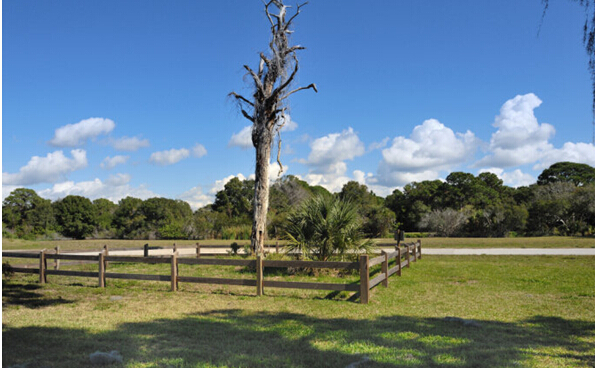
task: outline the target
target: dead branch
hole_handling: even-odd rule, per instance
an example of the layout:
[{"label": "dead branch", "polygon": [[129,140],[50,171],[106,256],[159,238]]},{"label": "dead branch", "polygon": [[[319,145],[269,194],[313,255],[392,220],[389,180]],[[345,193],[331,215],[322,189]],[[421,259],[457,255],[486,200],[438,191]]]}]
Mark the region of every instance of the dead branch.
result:
[{"label": "dead branch", "polygon": [[254,103],[242,96],[234,92],[232,92],[228,94],[228,96],[232,96],[239,100],[243,101],[253,107],[254,107]]},{"label": "dead branch", "polygon": [[316,85],[313,83],[305,87],[301,87],[291,91],[286,94],[278,99],[281,101],[285,99],[291,95],[292,94],[301,90],[309,89],[311,88],[317,93],[318,91]]},{"label": "dead branch", "polygon": [[264,88],[260,79],[258,76],[249,66],[245,65],[244,66],[244,67],[249,73],[251,75],[258,90],[264,94]]}]

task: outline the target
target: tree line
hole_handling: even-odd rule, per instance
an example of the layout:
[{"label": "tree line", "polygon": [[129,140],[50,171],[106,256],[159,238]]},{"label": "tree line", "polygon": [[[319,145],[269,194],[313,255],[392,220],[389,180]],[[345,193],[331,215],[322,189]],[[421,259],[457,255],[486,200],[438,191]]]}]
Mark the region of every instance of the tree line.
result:
[{"label": "tree line", "polygon": [[[279,179],[270,187],[267,231],[269,239],[286,237],[297,210],[312,198],[334,198],[354,205],[363,234],[367,237],[388,237],[398,228],[407,231],[426,231],[441,236],[503,237],[515,234],[529,236],[556,235],[595,235],[595,168],[584,164],[560,162],[543,171],[535,184],[517,188],[507,186],[493,173],[482,173],[476,176],[470,173],[454,172],[447,176],[445,181],[438,180],[414,182],[407,185],[402,190],[396,189],[385,198],[378,196],[365,185],[352,181],[345,184],[339,193],[331,193],[321,186],[312,186],[290,174]],[[73,195],[54,201],[42,198],[32,189],[18,188],[4,199],[2,207],[3,237],[16,237],[30,239],[41,237],[145,239],[250,239],[252,223],[252,208],[254,200],[254,181],[233,178],[215,195],[215,202],[195,211],[185,201],[162,198],[150,198],[145,200],[129,197],[120,200],[117,204],[103,198],[93,200],[80,196]]]}]

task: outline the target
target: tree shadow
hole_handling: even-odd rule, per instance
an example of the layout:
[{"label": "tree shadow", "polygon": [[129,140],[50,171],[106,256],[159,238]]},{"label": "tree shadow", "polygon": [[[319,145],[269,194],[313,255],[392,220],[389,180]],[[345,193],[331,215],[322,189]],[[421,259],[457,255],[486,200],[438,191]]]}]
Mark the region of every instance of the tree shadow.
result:
[{"label": "tree shadow", "polygon": [[187,315],[179,319],[162,319],[145,322],[120,324],[115,330],[99,333],[92,333],[82,329],[38,327],[11,327],[3,324],[3,365],[7,366],[29,362],[56,367],[89,366],[89,354],[95,351],[119,350],[127,366],[174,367],[329,367],[345,367],[354,362],[361,362],[357,367],[435,367],[444,366],[467,367],[504,367],[520,365],[542,353],[548,359],[553,357],[570,359],[578,365],[593,365],[595,361],[593,341],[595,323],[540,316],[516,323],[507,323],[492,321],[477,321],[480,326],[460,323],[456,319],[418,318],[407,316],[394,316],[369,319],[321,318],[295,313],[252,312],[232,309]]},{"label": "tree shadow", "polygon": [[13,282],[6,282],[2,279],[2,301],[3,309],[10,305],[16,305],[34,309],[39,308],[47,307],[55,305],[73,303],[71,300],[63,299],[60,295],[56,298],[49,298],[42,294],[34,292],[42,287],[38,284],[36,284]]}]

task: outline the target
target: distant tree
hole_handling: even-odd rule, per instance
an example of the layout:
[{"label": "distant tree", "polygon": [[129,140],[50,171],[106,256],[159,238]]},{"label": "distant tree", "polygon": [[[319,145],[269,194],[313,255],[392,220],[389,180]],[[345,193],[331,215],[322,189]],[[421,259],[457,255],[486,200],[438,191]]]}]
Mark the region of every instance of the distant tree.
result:
[{"label": "distant tree", "polygon": [[110,236],[113,229],[112,221],[113,223],[114,214],[118,207],[116,204],[107,199],[103,198],[93,200],[93,206],[97,215],[97,224],[96,229],[97,233],[105,232],[105,235]]},{"label": "distant tree", "polygon": [[216,193],[215,201],[213,204],[213,210],[224,213],[231,219],[235,217],[247,217],[252,211],[252,204],[254,196],[254,181],[250,180],[246,180],[242,181],[235,177],[225,184],[224,189]]},{"label": "distant tree", "polygon": [[25,188],[18,188],[11,192],[11,194],[3,200],[2,209],[2,221],[7,227],[16,231],[18,236],[23,236],[29,234],[40,234],[53,228],[54,224],[54,218],[52,210],[51,201],[39,197],[34,190]]},{"label": "distant tree", "polygon": [[143,234],[143,230],[145,219],[145,217],[140,208],[143,202],[141,199],[129,196],[119,201],[117,210],[115,211],[113,221],[114,227],[116,228],[118,237],[128,239],[141,238],[145,238],[145,234]]},{"label": "distant tree", "polygon": [[286,235],[288,242],[288,251],[299,250],[307,257],[315,260],[326,261],[333,257],[342,259],[350,256],[350,251],[368,251],[371,245],[370,241],[364,239],[356,206],[352,203],[333,196],[327,197],[318,196],[310,199],[303,203],[299,209],[288,217],[286,231]]},{"label": "distant tree", "polygon": [[435,232],[440,236],[444,236],[448,237],[454,235],[464,225],[467,220],[467,216],[463,212],[455,210],[451,208],[448,208],[443,210],[434,210],[431,212],[425,214],[420,221],[420,228]]},{"label": "distant tree", "polygon": [[[299,45],[291,46],[289,42],[289,35],[293,32],[291,28],[293,21],[300,13],[301,5],[297,5],[296,12],[290,17],[288,13],[288,7],[280,0],[272,0],[265,3],[265,13],[270,23],[272,36],[269,46],[270,52],[268,56],[261,52],[259,67],[256,73],[248,65],[243,65],[252,79],[254,87],[253,100],[246,98],[234,92],[230,93],[241,106],[241,111],[244,117],[252,122],[252,141],[256,151],[255,183],[251,245],[254,252],[262,253],[266,234],[267,216],[269,202],[269,168],[272,146],[275,135],[279,135],[281,129],[286,122],[284,103],[289,96],[300,90],[312,88],[316,91],[316,86],[312,84],[292,90],[288,90],[298,71],[298,60],[295,52],[305,48]],[[271,7],[277,8],[278,13],[272,13]],[[280,165],[279,154],[276,159]],[[279,138],[279,153],[281,143]]]},{"label": "distant tree", "polygon": [[571,162],[558,162],[546,169],[539,175],[537,183],[539,185],[544,185],[556,182],[570,182],[577,186],[581,186],[589,184],[595,184],[595,168],[592,167],[586,164],[575,163]]},{"label": "distant tree", "polygon": [[83,239],[92,234],[97,223],[97,214],[91,201],[87,198],[80,196],[70,195],[53,203],[54,207],[56,220],[60,228],[61,233],[66,236],[78,239]]}]

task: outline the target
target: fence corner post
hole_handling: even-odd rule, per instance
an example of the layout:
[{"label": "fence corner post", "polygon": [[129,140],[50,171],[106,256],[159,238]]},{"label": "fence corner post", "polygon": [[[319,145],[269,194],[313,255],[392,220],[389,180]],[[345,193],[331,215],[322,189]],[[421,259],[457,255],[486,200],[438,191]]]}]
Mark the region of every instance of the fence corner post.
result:
[{"label": "fence corner post", "polygon": [[42,249],[40,253],[39,264],[39,280],[40,284],[44,284],[47,282],[46,273],[47,264],[46,257],[46,249]]},{"label": "fence corner post", "polygon": [[143,255],[144,257],[148,257],[149,255],[149,245],[148,243],[144,245],[143,251]]},{"label": "fence corner post", "polygon": [[105,257],[103,252],[99,252],[98,268],[98,285],[101,289],[105,287]]},{"label": "fence corner post", "polygon": [[366,253],[366,255],[360,255],[359,262],[360,270],[360,304],[368,304],[369,300],[369,257]]},{"label": "fence corner post", "polygon": [[177,291],[178,289],[178,264],[177,259],[178,253],[174,252],[171,257],[171,291]]},{"label": "fence corner post", "polygon": [[384,251],[381,252],[384,257],[384,259],[382,263],[382,272],[385,276],[385,278],[382,283],[384,287],[388,287],[388,276],[389,278],[388,271],[388,261],[389,263],[388,257],[388,253],[387,253]]},{"label": "fence corner post", "polygon": [[256,278],[257,296],[262,296],[263,294],[263,267],[262,258],[261,254],[258,254],[256,260]]}]

